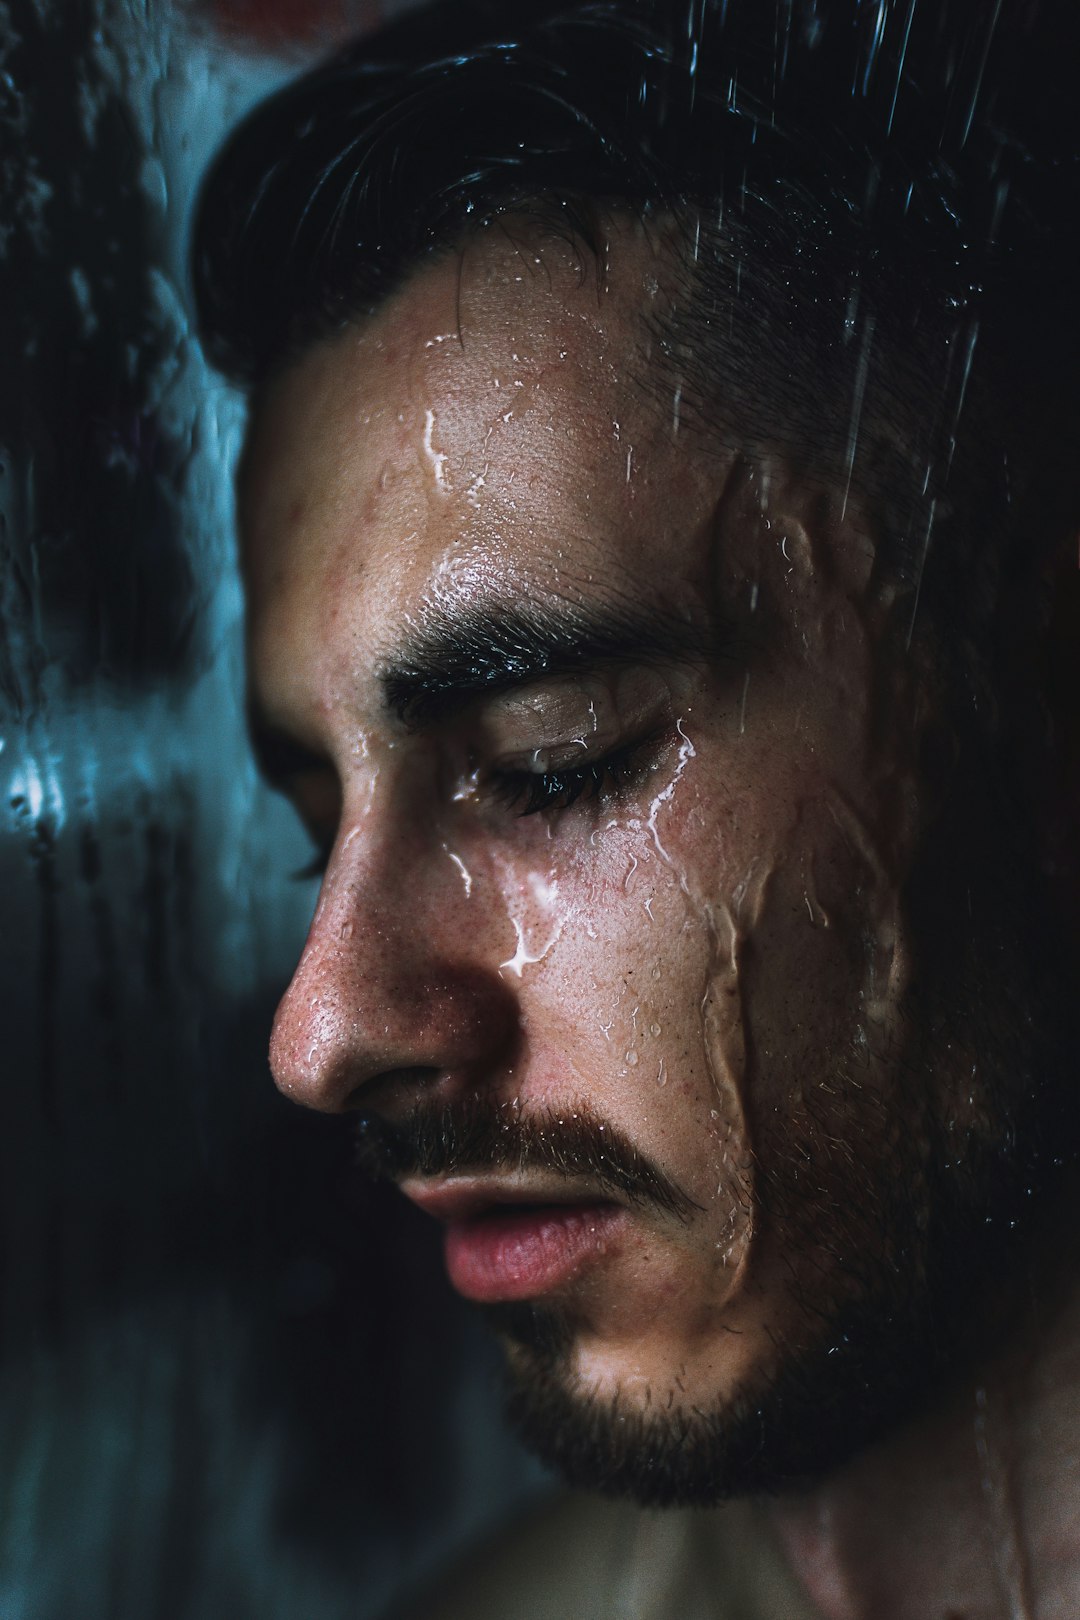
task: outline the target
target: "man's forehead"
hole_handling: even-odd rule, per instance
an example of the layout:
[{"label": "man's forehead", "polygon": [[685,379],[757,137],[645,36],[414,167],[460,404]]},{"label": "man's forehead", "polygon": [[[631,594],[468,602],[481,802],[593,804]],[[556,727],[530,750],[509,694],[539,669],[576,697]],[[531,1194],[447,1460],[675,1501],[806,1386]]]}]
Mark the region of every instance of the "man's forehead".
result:
[{"label": "man's forehead", "polygon": [[[493,365],[526,367],[535,358],[550,361],[552,347],[565,349],[567,363],[586,367],[609,352],[612,359],[639,341],[643,321],[675,302],[680,278],[676,228],[668,222],[646,223],[624,216],[612,216],[594,248],[529,217],[506,215],[442,250],[410,272],[395,292],[369,314],[358,312],[353,324],[359,352],[367,352],[372,364],[372,381],[385,388],[406,363],[409,377],[424,376],[433,384],[456,376],[455,360],[472,350]],[[318,343],[299,359],[301,372],[317,356]]]},{"label": "man's forehead", "polygon": [[[568,376],[583,370],[626,386],[630,379],[624,367],[643,343],[643,316],[650,316],[673,272],[668,234],[627,220],[614,221],[598,254],[528,222],[507,218],[416,270],[383,305],[329,338],[311,345],[263,392],[253,416],[256,442],[274,428],[282,409],[299,392],[323,400],[328,417],[334,407],[378,415],[416,387],[434,393],[462,392],[484,382],[507,391],[526,389],[536,366],[550,368],[555,361]],[[512,410],[510,394],[500,404]]]},{"label": "man's forehead", "polygon": [[240,487],[245,562],[256,605],[269,589],[296,589],[299,573],[323,572],[322,588],[360,569],[390,572],[418,598],[427,572],[461,569],[456,554],[533,560],[545,571],[568,545],[586,567],[609,536],[634,525],[640,505],[672,453],[670,424],[636,385],[647,291],[643,267],[656,261],[656,248],[641,234],[612,245],[609,272],[583,278],[580,258],[564,243],[547,244],[542,255],[500,232],[469,248],[462,261],[446,259],[415,276],[388,306],[308,351],[257,401]]}]

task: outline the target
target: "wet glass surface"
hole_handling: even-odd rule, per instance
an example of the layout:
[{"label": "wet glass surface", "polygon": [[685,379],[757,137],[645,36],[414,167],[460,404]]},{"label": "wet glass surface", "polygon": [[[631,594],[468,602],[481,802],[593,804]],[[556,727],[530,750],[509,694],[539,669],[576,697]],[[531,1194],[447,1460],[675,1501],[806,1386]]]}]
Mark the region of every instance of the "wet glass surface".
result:
[{"label": "wet glass surface", "polygon": [[[99,1620],[365,1614],[531,1477],[500,1436],[486,1379],[491,1356],[449,1297],[437,1255],[396,1199],[357,1188],[348,1140],[281,1104],[267,1078],[264,1048],[274,1003],[303,939],[316,885],[289,877],[310,855],[291,814],[258,783],[243,730],[239,594],[233,550],[231,477],[242,424],[242,403],[206,367],[191,334],[184,256],[193,188],[209,154],[242,109],[343,27],[369,22],[371,8],[219,6],[212,14],[111,0],[63,9],[18,0],[0,7],[0,607],[0,1000],[4,1043],[0,1128],[0,1611],[7,1620]],[[465,1427],[480,1440],[463,1464],[451,1436]]]}]

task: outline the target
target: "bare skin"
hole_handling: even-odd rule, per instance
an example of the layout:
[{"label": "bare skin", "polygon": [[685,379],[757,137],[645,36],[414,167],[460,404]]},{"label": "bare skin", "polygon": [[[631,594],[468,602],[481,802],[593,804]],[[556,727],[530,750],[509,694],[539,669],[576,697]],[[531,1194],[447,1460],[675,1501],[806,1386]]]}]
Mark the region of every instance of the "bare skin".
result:
[{"label": "bare skin", "polygon": [[1076,1466],[1080,1434],[1080,1314],[1074,1292],[1042,1315],[1038,1329],[1027,1332],[1006,1357],[991,1356],[942,1407],[871,1451],[803,1497],[778,1500],[769,1511],[794,1566],[822,1613],[832,1620],[859,1620],[875,1614],[901,1620],[923,1617],[945,1620],[1067,1620],[1080,1603],[1080,1534]]},{"label": "bare skin", "polygon": [[[584,1180],[493,1172],[408,1181],[405,1191],[452,1222],[478,1202],[576,1203],[585,1211],[572,1239],[480,1245],[467,1221],[447,1252],[454,1282],[478,1299],[554,1298],[573,1324],[567,1385],[645,1412],[721,1411],[821,1333],[817,1301],[843,1301],[876,1230],[861,1189],[904,1185],[917,1205],[933,1122],[980,1112],[961,1030],[924,1095],[888,1056],[905,1041],[911,960],[903,896],[926,806],[915,770],[911,668],[879,675],[887,602],[871,592],[874,515],[830,492],[780,448],[752,460],[692,433],[628,380],[649,363],[639,317],[664,286],[662,247],[629,226],[615,233],[606,277],[584,274],[570,250],[497,236],[416,275],[383,310],[305,355],[261,402],[246,463],[242,507],[252,683],[264,731],[292,741],[272,769],[327,852],[326,878],[306,948],[275,1025],[271,1058],[278,1086],[299,1102],[331,1112],[363,1107],[397,1121],[421,1098],[480,1098],[497,1113],[552,1119],[586,1110],[658,1169],[690,1213],[631,1204]],[[983,1479],[1000,1451],[1023,1528],[1061,1523],[1038,1505],[1067,1460],[1062,1413],[1077,1370],[1066,1327],[1027,1356],[1000,1403],[988,1378],[983,1453],[973,1443],[974,1392],[776,1513],[792,1562],[825,1615],[1065,1615],[1064,1594],[1019,1609],[984,1547],[1002,1536]],[[570,669],[528,669],[464,691],[462,672],[428,705],[414,668],[521,612],[602,649]],[[763,1176],[800,1215],[786,1222],[760,1190]],[[1061,1547],[1042,1549],[1043,1564],[1077,1575]],[[614,625],[643,648],[602,651]]]}]

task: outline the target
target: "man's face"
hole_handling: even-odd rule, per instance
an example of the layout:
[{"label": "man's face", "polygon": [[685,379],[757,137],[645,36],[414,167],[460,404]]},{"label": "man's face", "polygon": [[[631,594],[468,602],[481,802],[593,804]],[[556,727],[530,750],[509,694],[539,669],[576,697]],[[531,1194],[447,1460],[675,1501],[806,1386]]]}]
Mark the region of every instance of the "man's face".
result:
[{"label": "man's face", "polygon": [[[828,491],[781,441],[748,459],[691,421],[646,337],[667,283],[663,248],[629,225],[613,233],[606,280],[559,245],[497,231],[418,273],[380,313],[305,354],[260,402],[246,465],[242,507],[253,691],[269,764],[329,854],[311,936],[275,1022],[271,1061],[281,1090],[314,1108],[368,1112],[371,1156],[397,1168],[407,1194],[447,1222],[447,1264],[456,1287],[500,1316],[531,1429],[580,1478],[628,1467],[613,1436],[620,1423],[656,1456],[708,1425],[714,1437],[832,1355],[845,1360],[850,1323],[875,1314],[896,1328],[922,1272],[928,1171],[945,1120],[961,1134],[981,1111],[961,1038],[932,1070],[913,1063],[904,897],[919,837],[910,681],[882,631],[883,601],[870,595],[875,529],[852,490]],[[695,1494],[687,1481],[638,1485],[641,1495]]]}]

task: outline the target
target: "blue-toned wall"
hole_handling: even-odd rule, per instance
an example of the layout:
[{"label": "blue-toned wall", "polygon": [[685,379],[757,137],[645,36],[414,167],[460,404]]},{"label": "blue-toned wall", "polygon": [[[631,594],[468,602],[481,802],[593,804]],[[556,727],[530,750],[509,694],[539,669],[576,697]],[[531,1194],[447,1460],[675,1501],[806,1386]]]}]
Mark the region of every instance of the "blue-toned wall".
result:
[{"label": "blue-toned wall", "polygon": [[189,327],[184,240],[196,178],[226,126],[300,57],[254,52],[175,5],[99,0],[0,3],[0,755],[0,1617],[4,1620],[183,1620],[361,1617],[537,1482],[499,1427],[490,1350],[450,1298],[430,1235],[394,1200],[357,1184],[339,1123],[301,1116],[274,1095],[263,1055],[273,1006],[301,943],[314,888],[288,876],[308,858],[304,837],[256,780],[243,735],[239,591],[232,552],[230,475],[242,427],[242,403],[205,367]]}]

